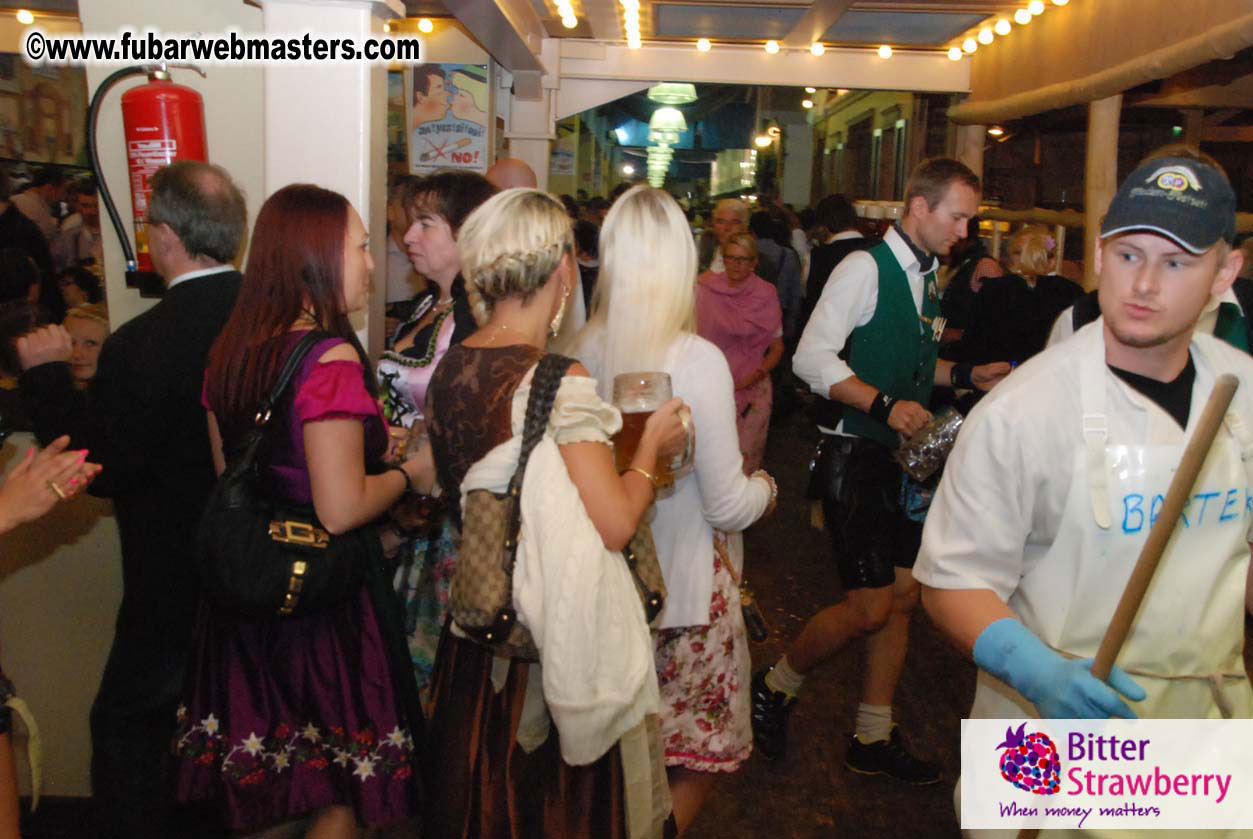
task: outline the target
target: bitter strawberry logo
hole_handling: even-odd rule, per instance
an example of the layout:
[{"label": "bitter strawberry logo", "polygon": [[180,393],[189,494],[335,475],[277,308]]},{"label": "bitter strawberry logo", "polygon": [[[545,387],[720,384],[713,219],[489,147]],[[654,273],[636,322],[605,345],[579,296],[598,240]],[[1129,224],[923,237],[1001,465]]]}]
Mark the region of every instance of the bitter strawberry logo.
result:
[{"label": "bitter strawberry logo", "polygon": [[1025,733],[1026,722],[1015,731],[1012,727],[1006,729],[1005,740],[995,748],[1004,750],[1001,754],[999,766],[1003,778],[1019,789],[1040,795],[1054,795],[1060,790],[1060,763],[1057,749],[1051,738],[1041,732]]}]

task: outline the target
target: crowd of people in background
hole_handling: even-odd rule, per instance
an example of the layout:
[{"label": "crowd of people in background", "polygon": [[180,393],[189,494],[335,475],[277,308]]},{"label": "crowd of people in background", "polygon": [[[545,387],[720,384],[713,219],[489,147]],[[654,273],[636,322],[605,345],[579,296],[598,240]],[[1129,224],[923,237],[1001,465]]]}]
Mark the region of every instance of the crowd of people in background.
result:
[{"label": "crowd of people in background", "polygon": [[[957,160],[924,160],[906,184],[904,217],[892,225],[859,219],[848,196],[833,194],[798,212],[774,199],[727,198],[697,210],[659,189],[623,183],[608,196],[550,196],[522,161],[501,159],[485,175],[455,171],[397,177],[388,188],[386,263],[376,270],[364,221],[341,194],[310,185],[289,185],[266,198],[256,218],[243,274],[234,269],[246,228],[244,197],[225,170],[184,160],[156,174],[149,220],[152,259],[168,290],[155,307],[112,331],[102,289],[95,185],[42,173],[15,195],[0,178],[0,410],[50,446],[0,486],[0,525],[27,520],[43,509],[8,511],[19,484],[42,494],[43,508],[84,488],[116,502],[126,588],[102,685],[91,715],[97,837],[345,837],[418,818],[422,837],[633,837],[683,835],[721,775],[736,771],[755,749],[771,760],[787,756],[787,721],[809,673],[854,640],[868,647],[862,699],[844,749],[851,769],[923,785],[940,780],[941,767],[908,743],[892,714],[920,585],[911,572],[936,482],[909,479],[890,453],[948,402],[966,409],[1085,312],[1081,285],[1056,273],[1058,242],[1046,227],[1013,230],[1003,261],[988,253],[977,216],[981,181]],[[367,578],[335,604],[307,615],[243,620],[199,592],[189,538],[217,478],[243,447],[286,359],[309,342],[266,439],[262,486],[275,500],[313,510],[324,538],[368,531]],[[816,614],[780,660],[753,672],[739,590],[747,558],[741,533],[774,510],[779,490],[764,466],[772,426],[802,403],[810,413],[816,445],[809,492],[848,597]],[[517,621],[534,636],[534,655],[504,653],[453,620],[465,545],[504,538]],[[673,396],[653,407],[625,466],[611,451],[624,425],[614,378],[640,370],[667,374]],[[514,500],[520,536],[475,531],[465,500],[482,489]],[[368,303],[373,275],[386,307],[384,352],[370,359],[348,320]],[[667,590],[656,616],[639,609],[639,532],[648,531]],[[543,392],[552,401],[540,435],[521,439]],[[95,465],[69,467],[65,447],[90,448]]]}]

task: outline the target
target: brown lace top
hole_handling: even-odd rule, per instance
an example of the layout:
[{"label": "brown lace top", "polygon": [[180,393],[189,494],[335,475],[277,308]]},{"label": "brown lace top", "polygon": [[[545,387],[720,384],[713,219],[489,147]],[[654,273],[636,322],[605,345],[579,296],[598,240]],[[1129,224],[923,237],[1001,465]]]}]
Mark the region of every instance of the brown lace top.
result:
[{"label": "brown lace top", "polygon": [[459,488],[470,467],[494,448],[511,437],[511,403],[518,385],[542,354],[540,349],[524,345],[484,348],[456,344],[450,347],[434,373],[428,388],[425,414],[439,481],[458,520],[460,509]]}]

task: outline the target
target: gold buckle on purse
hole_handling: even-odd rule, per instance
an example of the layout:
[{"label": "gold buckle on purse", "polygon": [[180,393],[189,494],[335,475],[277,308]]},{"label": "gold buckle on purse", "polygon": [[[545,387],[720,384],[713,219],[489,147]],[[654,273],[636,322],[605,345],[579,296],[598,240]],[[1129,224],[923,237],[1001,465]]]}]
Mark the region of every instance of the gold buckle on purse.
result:
[{"label": "gold buckle on purse", "polygon": [[307,568],[307,563],[303,560],[294,560],[291,566],[291,574],[288,584],[288,589],[284,596],[284,600],[277,613],[280,616],[285,617],[292,614],[298,603],[303,586],[304,578]]},{"label": "gold buckle on purse", "polygon": [[270,523],[268,531],[271,539],[278,542],[325,549],[329,546],[329,536],[328,532],[309,523],[291,520],[275,520]]}]

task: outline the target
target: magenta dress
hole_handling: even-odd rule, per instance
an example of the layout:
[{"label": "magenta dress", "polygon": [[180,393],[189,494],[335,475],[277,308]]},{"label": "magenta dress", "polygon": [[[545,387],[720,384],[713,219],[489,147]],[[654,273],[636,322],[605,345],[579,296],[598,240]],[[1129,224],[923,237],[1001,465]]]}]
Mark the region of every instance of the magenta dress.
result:
[{"label": "magenta dress", "polygon": [[[725,273],[708,272],[701,275],[697,287],[696,313],[698,334],[720,348],[726,357],[733,381],[739,381],[760,367],[771,344],[782,335],[782,311],[775,288],[754,273],[736,288],[729,284]],[[763,459],[772,407],[771,378],[766,376],[753,385],[735,391],[736,422],[745,473],[750,474],[760,467]]]},{"label": "magenta dress", "polygon": [[[415,736],[398,689],[383,622],[367,586],[345,602],[305,617],[245,621],[217,612],[207,603],[201,604],[175,743],[179,800],[221,799],[229,828],[250,832],[336,804],[352,806],[360,822],[373,828],[417,815]],[[269,473],[272,491],[296,503],[310,504],[312,496],[303,443],[303,424],[320,419],[359,418],[364,425],[367,462],[378,459],[386,450],[387,436],[378,408],[363,384],[363,366],[342,360],[319,365],[317,359],[341,339],[329,339],[314,346],[290,385],[294,397],[286,431],[274,444]],[[230,451],[241,430],[222,427],[225,450]],[[304,333],[296,332],[277,338],[293,346]]]}]

